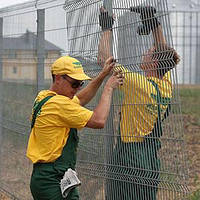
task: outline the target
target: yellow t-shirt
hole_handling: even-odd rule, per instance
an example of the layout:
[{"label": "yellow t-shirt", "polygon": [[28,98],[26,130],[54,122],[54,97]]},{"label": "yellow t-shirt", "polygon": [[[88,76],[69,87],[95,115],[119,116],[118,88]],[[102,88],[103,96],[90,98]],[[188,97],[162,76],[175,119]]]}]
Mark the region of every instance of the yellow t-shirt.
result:
[{"label": "yellow t-shirt", "polygon": [[124,85],[120,88],[123,93],[123,100],[121,108],[121,115],[120,126],[121,138],[123,142],[139,142],[143,141],[145,135],[150,134],[157,120],[158,114],[158,106],[156,98],[157,94],[157,90],[149,80],[153,80],[158,86],[159,90],[161,94],[161,106],[160,104],[161,112],[161,118],[162,118],[167,108],[167,104],[171,102],[170,101],[172,94],[172,88],[170,79],[170,75],[168,72],[162,79],[156,78],[148,78],[138,73],[131,72],[124,68],[125,67],[118,66],[124,73],[125,80],[124,81]]},{"label": "yellow t-shirt", "polygon": [[31,131],[27,151],[27,156],[33,163],[40,162],[44,163],[48,162],[52,162],[56,160],[61,154],[62,150],[65,145],[69,135],[70,128],[75,128],[80,129],[84,127],[92,116],[93,112],[81,106],[79,100],[76,96],[72,99],[69,98],[62,95],[59,95],[54,92],[47,90],[42,90],[38,95],[35,100],[35,102],[39,102],[47,96],[55,95],[44,104],[39,112],[39,114],[36,119],[35,124]]}]

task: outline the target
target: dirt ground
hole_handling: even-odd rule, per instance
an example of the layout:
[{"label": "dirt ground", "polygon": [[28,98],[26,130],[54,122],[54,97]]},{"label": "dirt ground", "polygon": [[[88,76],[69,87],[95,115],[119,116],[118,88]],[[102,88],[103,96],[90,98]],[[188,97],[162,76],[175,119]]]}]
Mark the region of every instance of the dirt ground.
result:
[{"label": "dirt ground", "polygon": [[[189,179],[189,189],[194,192],[195,191],[199,191],[198,193],[200,193],[200,109],[199,110],[200,104],[200,85],[189,85],[185,86],[179,86],[180,89],[181,103],[183,113],[183,123],[185,134],[185,139],[188,159]],[[195,200],[200,199],[200,194],[197,194],[198,197],[193,199]]]},{"label": "dirt ground", "polygon": [[196,124],[196,119],[190,116],[186,116],[188,115],[184,116],[184,120],[185,136],[186,146],[188,159],[189,175],[189,186],[191,190],[192,191],[196,191],[194,190],[200,189],[200,126]]},{"label": "dirt ground", "polygon": [[12,199],[14,198],[10,197],[2,191],[0,189],[0,200],[14,200]]}]

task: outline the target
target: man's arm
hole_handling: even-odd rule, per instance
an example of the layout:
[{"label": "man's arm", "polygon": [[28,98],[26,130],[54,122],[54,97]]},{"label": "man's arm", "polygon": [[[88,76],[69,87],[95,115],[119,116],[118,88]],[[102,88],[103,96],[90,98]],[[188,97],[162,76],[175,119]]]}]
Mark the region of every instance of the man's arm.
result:
[{"label": "man's arm", "polygon": [[163,33],[162,27],[161,25],[157,25],[159,26],[155,28],[152,32],[153,37],[154,41],[154,45],[156,49],[160,48],[161,47],[165,47],[163,46],[167,45],[164,34]]},{"label": "man's arm", "polygon": [[104,30],[106,31],[102,31],[100,38],[98,49],[98,55],[97,59],[98,63],[102,68],[103,66],[103,65],[106,59],[111,56],[110,44],[112,35],[112,31],[110,30]]},{"label": "man's arm", "polygon": [[167,44],[165,37],[163,33],[162,27],[157,16],[156,15],[156,10],[154,7],[150,6],[139,6],[137,7],[131,7],[130,10],[139,14],[140,14],[140,18],[142,23],[143,24],[138,27],[137,33],[140,35],[147,35],[151,33],[149,32],[152,32],[154,45],[153,46],[143,57],[142,63],[140,67],[145,71],[145,75],[149,77],[156,77],[162,79],[163,77],[169,70],[174,68],[176,64],[180,61],[179,56],[176,51]]},{"label": "man's arm", "polygon": [[98,49],[98,55],[97,59],[98,63],[102,68],[105,61],[108,57],[112,56],[111,50],[112,28],[114,22],[114,18],[113,16],[109,16],[108,11],[103,7],[101,7],[100,10],[99,20],[99,24],[101,27],[102,31],[99,42]]},{"label": "man's arm", "polygon": [[180,61],[180,57],[175,49],[172,48],[168,46],[163,33],[162,27],[160,24],[157,28],[152,31],[152,34],[153,36],[155,49],[157,49],[161,51],[167,51],[171,50],[173,53],[173,59],[175,64],[177,65]]},{"label": "man's arm", "polygon": [[97,60],[99,65],[103,68],[99,75],[89,83],[87,87],[86,87],[77,94],[77,96],[80,100],[80,104],[83,105],[87,104],[95,95],[98,89],[106,76],[109,75],[115,65],[115,61],[111,55],[110,49],[111,33],[111,29],[114,22],[114,21],[113,17],[109,16],[107,10],[106,12],[102,6],[100,9],[101,12],[99,18],[100,25],[103,31],[100,38],[98,55]]},{"label": "man's arm", "polygon": [[99,75],[93,79],[90,83],[77,94],[77,96],[79,99],[82,106],[87,104],[95,95],[98,89],[107,75],[111,72],[115,64],[113,57],[110,57],[105,61],[105,65],[104,63],[103,68]]},{"label": "man's arm", "polygon": [[[161,24],[159,23],[157,19],[154,15],[156,13],[152,13],[152,16],[149,16],[150,15],[148,9],[147,11],[145,7],[144,8],[139,10],[141,13],[140,14],[143,21],[144,25],[151,27],[153,37],[154,41],[154,48],[157,49],[163,47],[167,44],[164,36]],[[98,49],[98,64],[102,66],[103,68],[103,65],[106,59],[111,56],[110,45],[110,43],[112,35],[112,29],[110,28],[106,29],[103,29],[100,39]],[[100,11],[100,15],[102,15],[102,13],[107,13],[107,11],[103,8],[101,8]],[[106,20],[110,21],[110,18],[108,18],[104,17],[104,24],[106,24]],[[144,12],[148,12],[148,15],[147,14],[146,16]],[[132,10],[134,8],[131,8],[131,12]],[[147,18],[150,18],[148,21]]]},{"label": "man's arm", "polygon": [[118,87],[119,85],[123,85],[123,79],[124,79],[121,73],[115,71],[111,77],[110,77],[106,83],[100,100],[99,103],[94,110],[92,116],[86,125],[86,127],[93,128],[104,128],[104,126],[108,117],[110,109],[112,98],[112,94],[114,89]]}]

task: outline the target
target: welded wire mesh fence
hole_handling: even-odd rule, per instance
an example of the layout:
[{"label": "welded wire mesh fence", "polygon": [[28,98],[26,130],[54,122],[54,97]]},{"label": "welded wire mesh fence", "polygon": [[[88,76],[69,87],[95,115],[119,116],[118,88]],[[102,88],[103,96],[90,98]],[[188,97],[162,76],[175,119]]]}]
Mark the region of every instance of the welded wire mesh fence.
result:
[{"label": "welded wire mesh fence", "polygon": [[178,79],[180,84],[200,84],[200,79],[199,81],[200,74],[200,70],[198,65],[199,61],[199,42],[199,29],[200,25],[199,16],[200,15],[199,11],[185,11],[180,12],[170,12],[172,32],[173,34],[173,38],[174,44],[177,50],[181,56],[182,60],[180,64],[180,68],[178,70],[179,77]]},{"label": "welded wire mesh fence", "polygon": [[[159,136],[160,132],[159,128],[155,131],[157,135],[152,135],[153,141],[149,143],[141,142],[134,144],[130,132],[137,132],[140,126],[147,127],[145,120],[138,120],[141,116],[145,118],[141,114],[144,104],[148,104],[144,97],[138,97],[138,102],[134,96],[141,92],[130,82],[123,94],[123,100],[120,98],[122,94],[118,90],[113,100],[112,110],[109,123],[115,125],[109,126],[99,133],[92,130],[84,130],[80,137],[87,147],[95,144],[94,148],[91,152],[87,151],[88,158],[83,159],[79,159],[79,171],[87,177],[89,174],[101,180],[98,186],[94,184],[94,191],[100,195],[100,200],[104,196],[108,199],[126,199],[130,198],[147,199],[155,199],[153,190],[158,190],[157,199],[173,199],[184,198],[187,192],[187,187],[184,185],[185,181],[186,168],[180,168],[180,165],[185,165],[185,160],[183,159],[184,151],[183,133],[180,115],[179,100],[176,89],[174,88],[173,97],[171,102],[172,112],[168,118],[162,126],[163,132],[163,136]],[[141,23],[141,18],[137,12],[130,12],[130,6],[135,7],[141,5],[140,2],[130,1],[112,1],[112,10],[115,16],[115,22],[112,29],[112,51],[114,56],[120,64],[126,67],[125,76],[129,77],[129,73],[132,73],[132,81],[141,89],[143,84],[148,87],[148,83],[143,83],[139,74],[135,83],[133,77],[137,73],[144,74],[140,67],[142,62],[142,58],[146,51],[152,47],[155,40],[152,35],[142,35],[138,34],[138,27]],[[103,37],[101,31],[98,21],[102,1],[89,1],[78,2],[73,5],[66,6],[69,54],[73,56],[85,59],[85,65],[91,62],[96,64],[99,53],[99,40]],[[169,46],[173,46],[171,31],[169,28],[169,22],[166,1],[146,1],[142,6],[147,6],[153,3],[157,10],[157,16],[163,27],[164,35]],[[152,155],[157,160],[157,152],[152,153],[150,148],[160,148],[153,145],[155,139],[161,141],[162,147],[158,156],[162,165],[157,165],[160,176],[158,185],[156,175],[151,171],[156,169],[150,167],[145,159],[150,160]],[[177,83],[176,71],[172,71],[171,78],[175,88]],[[96,69],[91,67],[86,70],[92,74]],[[93,184],[86,181],[85,185],[92,184],[88,189],[88,193]],[[104,2],[104,6],[110,6],[109,2]],[[90,104],[90,108],[94,108],[96,104]],[[121,119],[119,123],[119,111],[121,111]],[[86,149],[80,147],[80,153]],[[147,159],[145,156],[145,149],[147,149]],[[105,44],[109,41],[104,41],[104,46],[109,47]],[[153,174],[147,174],[150,170]],[[150,191],[148,187],[154,188]],[[137,128],[137,119],[139,123]],[[160,145],[159,142],[154,145]],[[134,162],[138,162],[136,166]]]},{"label": "welded wire mesh fence", "polygon": [[[33,102],[38,90],[49,87],[50,80],[51,76],[50,71],[50,66],[54,60],[60,56],[66,47],[65,18],[65,12],[63,8],[64,2],[58,1],[51,2],[43,1],[37,4],[40,7],[35,7],[35,2],[36,1],[0,11],[3,23],[1,27],[2,34],[1,37],[1,55],[0,60],[1,76],[0,91],[1,109],[0,118],[1,122],[0,137],[1,146],[0,151],[1,162],[0,172],[1,176],[0,181],[0,187],[16,198],[22,200],[32,199],[30,192],[29,185],[32,165],[26,157],[26,148],[30,130],[30,123],[29,119]],[[59,42],[58,38],[63,38]],[[46,8],[44,13],[44,7]]]},{"label": "welded wire mesh fence", "polygon": [[[29,119],[33,101],[38,91],[42,88],[48,88],[51,79],[50,66],[55,59],[62,55],[68,54],[79,59],[82,63],[87,74],[94,78],[100,72],[101,68],[97,61],[99,50],[99,45],[102,33],[99,21],[100,7],[104,5],[109,11],[110,15],[114,14],[115,19],[112,30],[112,53],[119,63],[129,71],[124,73],[126,77],[133,72],[139,74],[135,80],[139,85],[143,84],[139,77],[145,74],[140,68],[142,58],[146,51],[154,45],[154,39],[152,35],[138,35],[137,31],[138,25],[143,25],[140,16],[137,12],[130,12],[129,8],[141,5],[141,1],[133,1],[129,0],[117,1],[86,0],[72,1],[57,1],[43,0],[9,8],[0,10],[0,73],[1,77],[0,90],[0,188],[17,199],[24,200],[32,199],[29,189],[29,184],[32,165],[25,156],[30,127]],[[124,108],[127,117],[121,116],[127,126],[133,130],[137,129],[131,121],[132,116],[127,114],[142,107],[147,103],[143,97],[137,102],[127,100],[133,98],[133,93],[136,92],[132,85],[124,102],[124,93],[119,90],[115,92],[109,119],[105,128],[101,130],[84,129],[80,134],[79,153],[77,169],[82,183],[80,190],[81,199],[127,199],[133,187],[139,199],[152,199],[151,194],[148,198],[149,191],[146,186],[150,186],[157,191],[157,199],[184,199],[188,192],[187,183],[187,167],[185,154],[184,133],[180,108],[180,101],[177,87],[178,83],[199,83],[196,74],[200,72],[197,67],[198,55],[190,55],[194,48],[198,50],[199,13],[168,13],[166,0],[149,0],[144,2],[142,6],[153,5],[157,11],[156,15],[162,26],[164,35],[169,46],[173,47],[172,37],[176,48],[181,55],[182,60],[177,69],[172,70],[170,76],[173,86],[170,115],[162,124],[163,134],[160,138],[156,135],[151,138],[161,140],[162,148],[158,151],[159,169],[154,170],[159,173],[159,182],[156,177],[153,170],[144,165],[133,166],[131,163],[134,156],[131,152],[140,149],[143,144],[139,143],[136,148],[129,145],[118,144],[121,139],[119,134],[120,114]],[[101,87],[99,92],[87,107],[93,110],[99,100],[102,89]],[[151,149],[152,141],[144,145],[143,149]],[[183,21],[180,25],[178,15],[183,16]],[[152,176],[146,177],[145,172],[152,172]],[[184,21],[190,15],[188,26]],[[172,31],[169,20],[170,15],[175,20],[171,20]],[[141,120],[140,126],[145,126],[145,121]],[[140,118],[139,113],[135,113],[135,118]],[[140,194],[140,185],[145,188]],[[143,85],[149,90],[147,82]],[[151,156],[148,151],[142,153],[147,153],[147,157]],[[110,191],[114,191],[111,197],[109,195]],[[191,27],[196,31],[189,31]],[[139,169],[139,174],[135,173]]]}]

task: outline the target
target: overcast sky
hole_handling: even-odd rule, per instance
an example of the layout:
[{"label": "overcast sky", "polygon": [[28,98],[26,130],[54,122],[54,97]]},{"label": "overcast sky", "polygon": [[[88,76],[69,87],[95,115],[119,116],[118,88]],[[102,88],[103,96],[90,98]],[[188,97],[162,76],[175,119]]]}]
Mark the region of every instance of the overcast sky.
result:
[{"label": "overcast sky", "polygon": [[7,7],[8,6],[17,4],[29,1],[31,0],[0,0],[0,8]]}]

